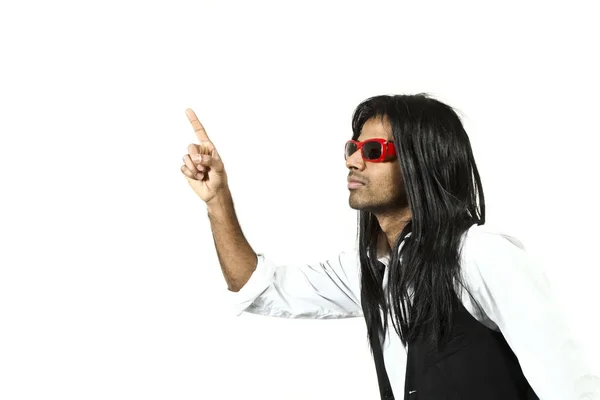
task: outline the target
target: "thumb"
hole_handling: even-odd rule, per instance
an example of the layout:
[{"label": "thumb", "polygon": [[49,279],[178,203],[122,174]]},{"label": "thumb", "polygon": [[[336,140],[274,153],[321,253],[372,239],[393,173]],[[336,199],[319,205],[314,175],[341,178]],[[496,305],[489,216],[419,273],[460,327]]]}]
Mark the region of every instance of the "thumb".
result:
[{"label": "thumb", "polygon": [[200,161],[199,157],[193,158],[193,160],[197,160],[199,162],[204,166],[211,168],[215,173],[220,173],[224,171],[224,166],[221,158],[217,150],[213,148],[210,154],[205,155],[201,156],[204,160]]},{"label": "thumb", "polygon": [[211,153],[211,157],[216,161],[220,162],[222,161],[220,156],[216,148],[213,148],[212,152]]}]

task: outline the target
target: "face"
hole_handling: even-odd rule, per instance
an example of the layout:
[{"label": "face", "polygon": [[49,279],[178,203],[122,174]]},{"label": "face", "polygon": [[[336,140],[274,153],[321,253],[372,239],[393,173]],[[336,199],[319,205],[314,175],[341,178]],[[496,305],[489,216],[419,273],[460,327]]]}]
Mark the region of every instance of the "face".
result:
[{"label": "face", "polygon": [[[357,210],[367,211],[375,214],[384,213],[407,207],[403,181],[397,157],[383,162],[369,162],[362,159],[361,151],[357,151],[346,160],[346,165],[349,170],[349,178],[355,178],[365,183],[357,187],[349,189],[350,193],[349,202],[350,207]],[[357,141],[362,141],[373,138],[382,138],[393,142],[391,127],[387,117],[382,118],[377,117],[368,120],[363,126]]]}]

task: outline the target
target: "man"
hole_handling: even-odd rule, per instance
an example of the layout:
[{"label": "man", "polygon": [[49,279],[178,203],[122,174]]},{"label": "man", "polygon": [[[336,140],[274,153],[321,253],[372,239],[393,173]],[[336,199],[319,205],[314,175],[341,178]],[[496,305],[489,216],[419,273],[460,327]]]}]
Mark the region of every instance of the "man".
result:
[{"label": "man", "polygon": [[375,362],[382,399],[546,399],[551,400],[580,399],[596,381],[589,375],[567,328],[557,312],[543,277],[528,264],[522,244],[515,238],[485,227],[485,206],[482,186],[468,137],[459,118],[451,107],[425,95],[375,96],[359,104],[352,120],[353,137],[345,145],[350,207],[359,211],[357,252],[343,252],[335,259],[316,264],[275,265],[262,254],[256,254],[245,239],[236,218],[223,161],[192,110],[186,112],[200,142],[189,146],[181,169],[193,189],[206,204],[220,263],[229,289],[239,305],[239,311],[287,318],[339,318],[364,316]]}]

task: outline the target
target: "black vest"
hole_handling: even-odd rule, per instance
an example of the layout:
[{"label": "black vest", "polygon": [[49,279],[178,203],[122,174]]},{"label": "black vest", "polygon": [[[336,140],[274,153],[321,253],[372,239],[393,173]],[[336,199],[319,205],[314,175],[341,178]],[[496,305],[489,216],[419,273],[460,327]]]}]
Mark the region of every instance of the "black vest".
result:
[{"label": "black vest", "polygon": [[[419,340],[409,343],[404,394],[396,393],[396,399],[416,400],[539,400],[526,380],[516,357],[501,333],[488,328],[475,319],[461,303],[454,317],[453,330],[449,340],[442,350],[438,351],[424,340]],[[388,400],[394,399],[385,368],[380,344],[376,334],[372,344],[380,391],[381,399]],[[390,324],[389,329],[394,329]]]}]

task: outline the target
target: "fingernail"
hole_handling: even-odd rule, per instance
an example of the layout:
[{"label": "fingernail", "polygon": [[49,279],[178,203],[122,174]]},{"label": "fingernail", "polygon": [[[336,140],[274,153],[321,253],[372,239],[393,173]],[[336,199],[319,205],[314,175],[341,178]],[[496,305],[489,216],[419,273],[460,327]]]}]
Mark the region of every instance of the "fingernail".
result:
[{"label": "fingernail", "polygon": [[199,155],[197,154],[193,154],[190,156],[193,161],[200,161],[201,159]]},{"label": "fingernail", "polygon": [[208,155],[203,154],[201,155],[202,161],[204,161],[205,162],[209,160],[210,158],[210,156]]}]

